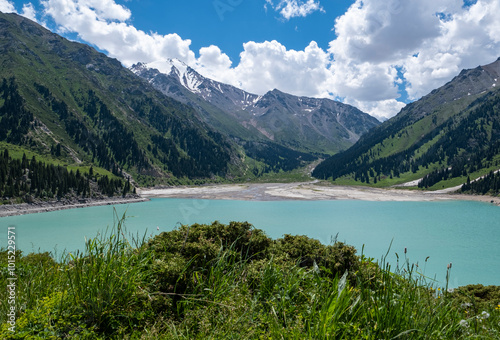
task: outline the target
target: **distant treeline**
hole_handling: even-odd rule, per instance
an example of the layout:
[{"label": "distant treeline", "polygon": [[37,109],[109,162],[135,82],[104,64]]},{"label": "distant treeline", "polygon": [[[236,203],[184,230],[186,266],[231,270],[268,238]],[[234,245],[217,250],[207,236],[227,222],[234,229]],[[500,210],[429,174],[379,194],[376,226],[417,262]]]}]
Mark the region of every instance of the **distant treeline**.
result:
[{"label": "distant treeline", "polygon": [[24,153],[22,159],[15,159],[11,158],[7,149],[2,153],[0,153],[0,197],[4,200],[18,198],[25,202],[30,202],[36,199],[58,198],[67,197],[73,198],[77,197],[86,198],[95,195],[105,195],[110,196],[127,194],[131,189],[130,182],[115,178],[110,178],[107,176],[95,175],[92,166],[88,173],[83,174],[79,171],[68,171],[65,167],[48,164],[39,161],[33,156],[29,161]]},{"label": "distant treeline", "polygon": [[467,179],[467,183],[462,186],[461,191],[465,193],[478,194],[485,194],[500,195],[500,172],[495,173],[491,172],[489,174],[482,178],[473,182],[470,181],[470,178]]}]

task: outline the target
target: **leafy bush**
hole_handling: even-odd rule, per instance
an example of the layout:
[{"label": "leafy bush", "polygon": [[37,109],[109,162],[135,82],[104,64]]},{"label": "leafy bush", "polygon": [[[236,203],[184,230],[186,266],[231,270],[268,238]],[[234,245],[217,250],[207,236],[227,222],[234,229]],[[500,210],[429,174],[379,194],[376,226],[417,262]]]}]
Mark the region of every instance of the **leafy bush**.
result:
[{"label": "leafy bush", "polygon": [[205,225],[195,224],[191,226],[183,226],[170,232],[166,232],[159,235],[149,242],[148,246],[152,248],[157,254],[164,253],[177,253],[188,259],[200,256],[204,260],[198,260],[199,264],[213,259],[222,247],[230,248],[235,252],[240,254],[242,258],[259,257],[265,256],[265,252],[272,242],[261,229],[256,229],[247,222],[231,222],[227,225],[223,225],[217,221],[210,225]]},{"label": "leafy bush", "polygon": [[453,290],[451,295],[460,306],[461,308],[465,309],[474,314],[479,314],[483,311],[486,311],[494,309],[500,310],[500,286],[484,286],[480,284],[468,285]]},{"label": "leafy bush", "polygon": [[283,239],[277,239],[275,249],[277,257],[282,254],[293,261],[296,261],[300,267],[311,267],[315,264],[321,268],[325,269],[328,274],[332,276],[338,275],[341,276],[347,271],[354,274],[358,269],[359,263],[355,248],[336,241],[335,244],[326,246],[322,244],[317,240],[304,236],[299,236],[285,235]]},{"label": "leafy bush", "polygon": [[[220,224],[183,226],[173,231],[159,235],[148,241],[136,238],[128,239],[122,227],[123,220],[110,232],[88,241],[84,252],[71,255],[61,263],[55,262],[48,253],[24,255],[19,253],[15,263],[19,268],[18,312],[15,333],[10,332],[4,319],[6,304],[0,304],[0,339],[259,339],[266,338],[319,339],[500,339],[500,287],[466,286],[451,293],[426,282],[423,276],[416,275],[407,259],[402,269],[393,270],[383,262],[379,264],[363,256],[357,257],[353,247],[340,243],[324,246],[319,241],[303,236],[285,235],[283,239],[272,240],[246,222],[232,222],[228,225]],[[2,270],[0,280],[5,284],[7,272]],[[5,301],[6,292],[1,290],[0,301]]]}]

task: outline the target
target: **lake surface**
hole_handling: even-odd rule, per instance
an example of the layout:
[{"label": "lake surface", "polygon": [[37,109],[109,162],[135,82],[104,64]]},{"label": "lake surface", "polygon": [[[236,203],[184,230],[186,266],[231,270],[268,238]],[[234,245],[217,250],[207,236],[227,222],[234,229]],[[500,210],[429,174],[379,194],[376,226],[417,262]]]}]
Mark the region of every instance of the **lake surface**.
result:
[{"label": "lake surface", "polygon": [[337,240],[355,246],[360,253],[364,245],[364,255],[379,259],[389,251],[391,264],[396,265],[396,252],[403,260],[405,247],[410,262],[419,264],[420,271],[444,284],[447,265],[452,262],[450,288],[468,284],[500,285],[500,208],[486,203],[467,201],[421,202],[377,202],[350,200],[328,201],[249,201],[170,199],[153,199],[149,202],[126,205],[93,207],[58,211],[46,213],[0,218],[1,232],[0,247],[7,248],[7,226],[16,226],[17,247],[27,253],[34,251],[51,251],[57,254],[84,248],[85,238],[91,238],[113,226],[116,214],[127,217],[125,224],[128,232],[151,235],[170,230],[182,224],[240,221],[248,221],[272,238],[281,238],[284,234],[307,235],[328,245],[337,234]]}]

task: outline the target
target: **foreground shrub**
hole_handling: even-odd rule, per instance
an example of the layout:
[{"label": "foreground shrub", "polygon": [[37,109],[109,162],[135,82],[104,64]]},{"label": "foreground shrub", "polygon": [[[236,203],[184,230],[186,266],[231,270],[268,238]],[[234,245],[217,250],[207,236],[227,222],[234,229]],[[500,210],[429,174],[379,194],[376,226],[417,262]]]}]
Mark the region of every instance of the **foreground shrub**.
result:
[{"label": "foreground shrub", "polygon": [[[271,240],[264,233],[245,222],[232,222],[228,225],[220,224],[183,226],[171,232],[164,233],[146,242],[145,238],[127,238],[122,221],[111,232],[88,241],[84,252],[70,255],[61,263],[56,262],[47,254],[19,255],[19,304],[15,334],[9,331],[5,322],[5,304],[0,304],[2,309],[0,339],[351,339],[500,339],[500,322],[499,287],[468,286],[450,292],[426,282],[408,262],[394,270],[382,260],[379,264],[363,256],[358,257],[353,247],[340,243],[325,245],[308,237],[286,235],[281,239]],[[0,278],[5,284],[7,272],[3,270]],[[0,301],[5,301],[5,291],[0,291]]]},{"label": "foreground shrub", "polygon": [[283,255],[288,259],[297,263],[301,267],[306,267],[310,268],[315,265],[324,269],[326,273],[333,277],[340,274],[340,276],[346,272],[354,273],[358,270],[359,264],[359,260],[356,254],[356,250],[353,246],[348,246],[340,242],[336,242],[332,245],[325,246],[317,240],[304,236],[300,236],[284,235],[284,238],[278,239],[275,243],[274,253],[279,257]]},{"label": "foreground shrub", "polygon": [[205,225],[195,224],[191,226],[183,226],[170,232],[165,232],[157,236],[153,239],[149,241],[148,246],[158,254],[165,253],[178,254],[187,259],[195,259],[192,265],[197,265],[202,264],[215,258],[221,248],[230,249],[242,258],[261,258],[266,257],[268,249],[272,242],[261,229],[256,229],[247,222],[231,222],[227,225],[216,222],[210,225]]}]

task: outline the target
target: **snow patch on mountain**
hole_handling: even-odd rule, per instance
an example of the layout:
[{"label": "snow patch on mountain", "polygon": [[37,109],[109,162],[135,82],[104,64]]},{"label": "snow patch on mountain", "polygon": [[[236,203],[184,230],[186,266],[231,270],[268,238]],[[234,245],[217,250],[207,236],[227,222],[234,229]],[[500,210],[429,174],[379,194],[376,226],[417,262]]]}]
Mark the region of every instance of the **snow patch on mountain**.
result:
[{"label": "snow patch on mountain", "polygon": [[138,63],[130,68],[133,72],[139,75],[145,71],[153,69],[167,76],[175,76],[181,85],[191,92],[196,94],[209,101],[215,97],[223,97],[231,102],[233,106],[240,110],[244,110],[249,106],[253,105],[263,96],[259,96],[244,91],[233,86],[215,81],[204,77],[192,68],[183,62],[177,59],[170,59],[146,63]]},{"label": "snow patch on mountain", "polygon": [[173,59],[169,58],[165,60],[156,61],[148,63],[140,63],[133,66],[131,68],[132,71],[137,74],[144,69],[155,69],[162,73],[166,75],[176,75],[180,83],[191,92],[199,94],[201,93],[200,87],[206,79],[186,64],[178,59]]}]

